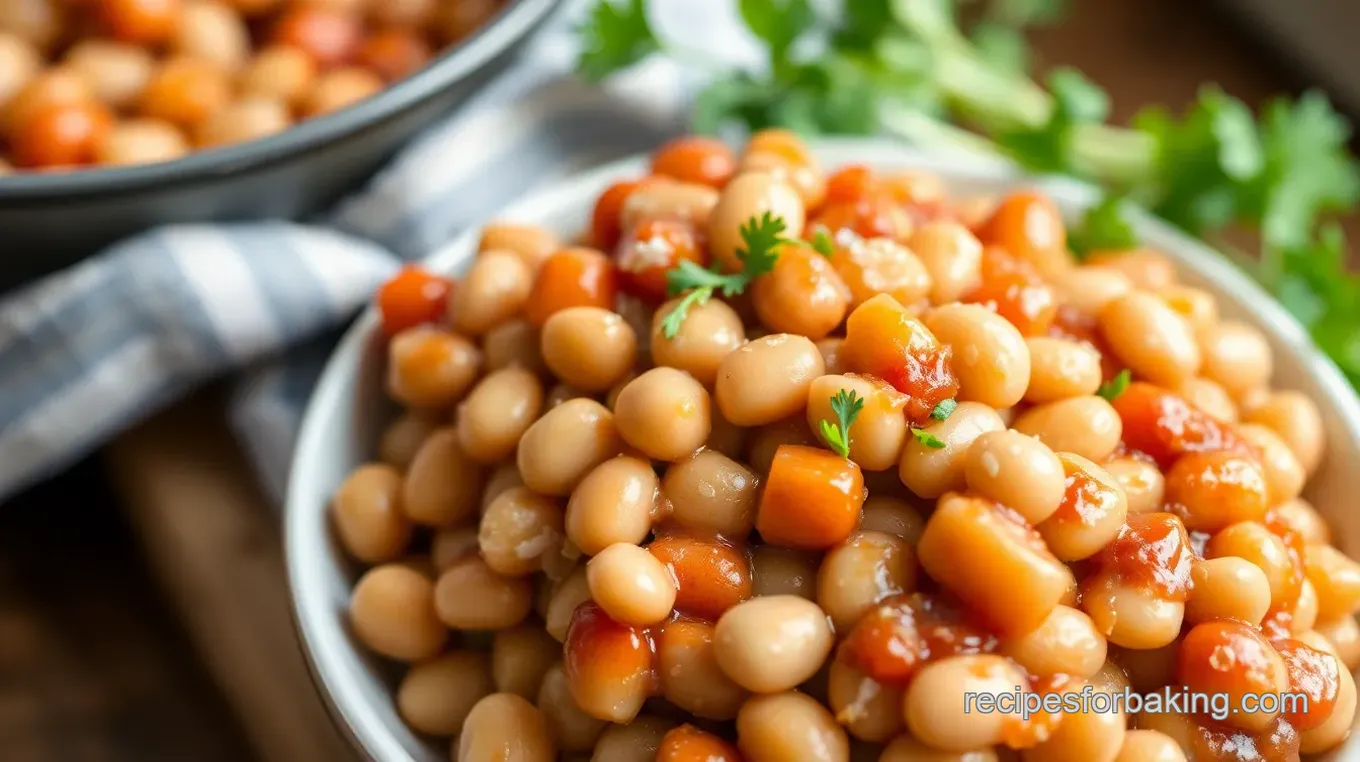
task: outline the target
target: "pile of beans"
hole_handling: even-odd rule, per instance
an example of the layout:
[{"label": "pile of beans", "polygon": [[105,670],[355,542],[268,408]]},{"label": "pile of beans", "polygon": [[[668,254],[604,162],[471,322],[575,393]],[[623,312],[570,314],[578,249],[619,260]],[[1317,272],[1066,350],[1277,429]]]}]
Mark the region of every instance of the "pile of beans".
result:
[{"label": "pile of beans", "polygon": [[[1310,398],[1271,387],[1272,354],[1259,330],[1220,316],[1210,294],[1181,283],[1166,257],[1147,249],[1072,256],[1054,203],[1032,190],[993,199],[948,199],[938,177],[853,166],[826,175],[794,135],[758,132],[740,154],[710,139],[684,138],[659,149],[648,177],[618,183],[601,194],[583,239],[567,243],[528,225],[490,224],[467,274],[457,281],[410,267],[377,295],[388,342],[387,393],[407,409],[333,497],[336,537],[362,566],[349,613],[354,636],[371,651],[409,665],[394,701],[412,730],[451,741],[456,762],[579,760],[598,762],[885,762],[1287,760],[1333,748],[1348,737],[1357,702],[1351,670],[1360,664],[1360,565],[1331,546],[1328,526],[1300,492],[1324,456],[1323,421]],[[965,711],[964,695],[1149,692],[1167,687],[1211,694],[1306,692],[1310,705],[1213,719],[1205,714],[1094,711],[1021,716]],[[772,268],[741,292],[694,301],[682,322],[666,321],[683,295],[666,293],[667,273],[684,261],[734,273],[752,253],[740,227],[769,213],[788,227]],[[838,418],[830,400],[844,390],[863,400],[843,458],[821,424]]]},{"label": "pile of beans", "polygon": [[0,174],[20,169],[54,171],[92,165],[127,165],[169,161],[193,151],[257,139],[286,130],[296,122],[348,107],[424,66],[441,47],[454,44],[489,19],[505,0],[0,0]]}]

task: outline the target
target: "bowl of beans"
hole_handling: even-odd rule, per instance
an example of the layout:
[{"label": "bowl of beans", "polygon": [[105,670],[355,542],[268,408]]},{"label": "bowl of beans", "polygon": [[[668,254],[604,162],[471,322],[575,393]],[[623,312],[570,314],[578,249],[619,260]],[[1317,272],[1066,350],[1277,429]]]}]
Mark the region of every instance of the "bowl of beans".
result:
[{"label": "bowl of beans", "polygon": [[926,155],[872,140],[807,145],[788,132],[759,131],[742,147],[688,137],[537,194],[385,285],[329,363],[300,433],[285,517],[288,565],[300,632],[321,692],[367,758],[384,762],[590,760],[594,762],[1140,762],[1290,760],[1348,753],[1360,659],[1360,519],[1348,507],[1360,445],[1360,405],[1348,384],[1277,305],[1235,268],[1149,216],[1135,215],[1138,249],[1071,254],[1064,226],[1098,198],[1089,188],[1023,177],[1004,165]]},{"label": "bowl of beans", "polygon": [[557,0],[5,0],[0,3],[0,229],[5,230],[8,251],[0,265],[0,289],[64,266],[118,239],[154,225],[211,220],[302,217],[323,208],[368,176],[403,143],[489,79],[554,9]]}]

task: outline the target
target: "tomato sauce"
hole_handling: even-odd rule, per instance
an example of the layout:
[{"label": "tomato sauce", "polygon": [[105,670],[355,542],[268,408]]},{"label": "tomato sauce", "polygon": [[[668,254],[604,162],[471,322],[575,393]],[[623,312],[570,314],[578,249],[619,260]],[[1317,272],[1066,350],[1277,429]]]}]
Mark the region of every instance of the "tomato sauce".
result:
[{"label": "tomato sauce", "polygon": [[1095,562],[1101,570],[1115,574],[1121,583],[1150,591],[1167,600],[1181,602],[1188,600],[1192,585],[1192,572],[1195,556],[1187,532],[1179,519],[1169,513],[1148,513],[1129,516],[1125,525],[1113,541],[1097,555]]},{"label": "tomato sauce", "polygon": [[847,637],[844,644],[848,657],[869,677],[886,684],[901,684],[910,680],[923,665],[931,661],[955,655],[989,653],[996,649],[998,640],[975,622],[962,608],[940,597],[913,593],[888,598],[863,616]]},{"label": "tomato sauce", "polygon": [[1150,456],[1165,472],[1180,455],[1190,452],[1251,451],[1230,426],[1217,420],[1192,405],[1180,396],[1143,382],[1133,382],[1112,403],[1123,422],[1123,439],[1125,446]]}]

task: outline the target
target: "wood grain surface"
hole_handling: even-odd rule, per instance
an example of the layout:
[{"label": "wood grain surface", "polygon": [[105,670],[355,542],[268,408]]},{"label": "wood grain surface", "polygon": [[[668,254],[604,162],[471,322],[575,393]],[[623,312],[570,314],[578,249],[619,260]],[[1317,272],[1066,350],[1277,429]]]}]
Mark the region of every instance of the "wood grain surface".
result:
[{"label": "wood grain surface", "polygon": [[[44,518],[36,527],[6,514],[0,524],[0,748],[6,761],[93,760],[128,762],[244,760],[252,757],[217,697],[207,686],[173,626],[151,626],[162,613],[148,592],[145,572],[129,569],[126,533],[73,543],[64,522],[93,521],[95,526],[120,526],[117,521],[80,513],[93,506],[73,506],[72,518]],[[256,757],[267,762],[346,762],[350,757],[315,694],[301,659],[289,617],[276,514],[264,503],[230,437],[216,396],[201,395],[127,434],[108,450],[107,459],[138,543],[203,664],[231,708]],[[1181,0],[1072,0],[1076,13],[1063,27],[1038,32],[1035,40],[1044,64],[1075,64],[1113,92],[1116,119],[1149,102],[1183,108],[1204,82],[1213,81],[1252,103],[1300,83],[1204,3]],[[102,542],[119,544],[120,553],[105,552]]]},{"label": "wood grain surface", "polygon": [[228,429],[217,399],[208,393],[166,412],[122,437],[108,449],[107,460],[141,544],[217,684],[237,712],[263,762],[345,762],[354,759],[317,697],[295,636],[284,568],[277,512],[266,503]]},{"label": "wood grain surface", "polygon": [[240,762],[252,757],[230,707],[221,699],[176,620],[158,598],[156,582],[137,556],[136,545],[97,463],[85,463],[64,477],[0,507],[0,761],[17,762]]}]

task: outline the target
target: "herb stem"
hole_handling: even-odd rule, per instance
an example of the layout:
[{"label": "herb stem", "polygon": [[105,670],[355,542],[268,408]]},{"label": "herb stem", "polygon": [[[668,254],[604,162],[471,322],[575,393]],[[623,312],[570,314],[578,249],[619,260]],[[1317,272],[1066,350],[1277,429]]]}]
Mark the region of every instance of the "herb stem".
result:
[{"label": "herb stem", "polygon": [[884,131],[920,148],[933,151],[952,152],[975,156],[981,155],[1005,159],[1005,155],[991,141],[977,134],[936,119],[911,106],[895,101],[884,101],[879,104],[879,122]]},{"label": "herb stem", "polygon": [[1118,188],[1150,190],[1157,172],[1156,144],[1153,138],[1144,132],[1101,124],[1085,124],[1076,126],[1072,134],[1072,151],[1075,168],[1084,176]]},{"label": "herb stem", "polygon": [[1047,92],[1027,77],[1019,77],[1000,71],[981,59],[968,46],[947,46],[932,49],[936,57],[936,75],[944,96],[957,112],[973,121],[987,133],[1040,128],[1050,119],[1054,106],[1053,99]]}]

